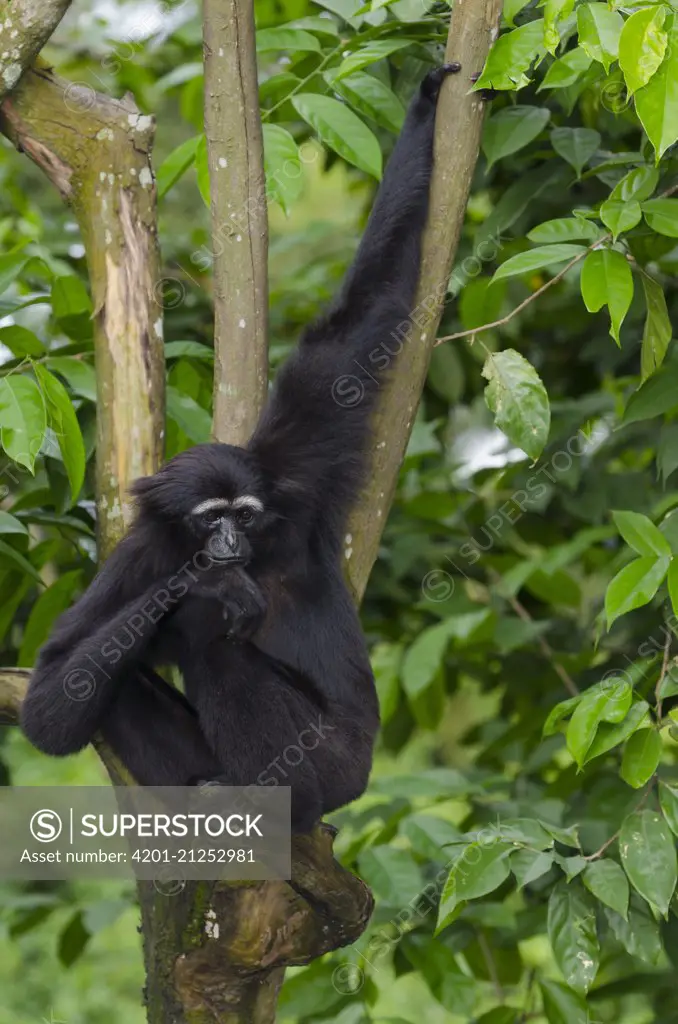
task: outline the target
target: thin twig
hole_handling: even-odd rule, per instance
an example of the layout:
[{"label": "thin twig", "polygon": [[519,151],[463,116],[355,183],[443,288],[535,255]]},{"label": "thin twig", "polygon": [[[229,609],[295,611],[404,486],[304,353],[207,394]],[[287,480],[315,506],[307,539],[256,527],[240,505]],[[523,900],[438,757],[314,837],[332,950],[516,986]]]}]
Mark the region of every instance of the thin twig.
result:
[{"label": "thin twig", "polygon": [[437,339],[435,345],[439,345],[446,341],[455,340],[473,335],[498,327],[505,325],[542,294],[562,279],[569,270],[586,256],[594,248],[612,237],[611,232],[598,239],[585,250],[576,256],[557,274],[524,300],[506,316],[476,328],[459,332]]},{"label": "thin twig", "polygon": [[[572,696],[578,696],[580,691],[578,687],[566,670],[556,659],[555,653],[543,636],[539,636],[535,639],[541,651],[563,683],[565,687]],[[510,604],[513,609],[522,621],[530,623],[534,622],[533,618],[515,595],[505,593],[501,594]],[[496,584],[501,584],[501,577],[491,568],[489,574]]]},{"label": "thin twig", "polygon": [[504,991],[501,983],[492,951],[482,930],[478,928],[477,933],[478,943],[482,953],[488,972],[491,981],[495,991],[496,998],[500,1003],[504,1003]]},{"label": "thin twig", "polygon": [[[595,861],[601,857],[613,843],[617,841],[621,832],[621,828],[604,843],[595,853],[585,856],[583,859],[588,862]],[[643,809],[654,787],[656,776],[652,776],[644,794],[639,802],[631,813],[636,813]]]},{"label": "thin twig", "polygon": [[[507,315],[499,319],[472,329],[454,333],[437,339],[434,347],[448,341],[455,340],[476,335],[488,330],[503,326],[508,323],[517,315],[565,276],[569,270],[583,259],[596,248],[612,239],[612,233],[610,232],[593,241],[583,252],[578,254],[566,264],[564,268],[557,274],[524,300]],[[678,191],[678,182],[676,184],[662,193],[658,198],[666,198]]]}]

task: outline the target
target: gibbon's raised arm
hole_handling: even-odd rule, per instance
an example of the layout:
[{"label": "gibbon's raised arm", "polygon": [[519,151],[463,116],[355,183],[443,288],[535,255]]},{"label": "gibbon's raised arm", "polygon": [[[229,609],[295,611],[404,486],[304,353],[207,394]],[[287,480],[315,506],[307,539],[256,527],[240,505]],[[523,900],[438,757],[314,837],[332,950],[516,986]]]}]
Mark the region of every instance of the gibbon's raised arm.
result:
[{"label": "gibbon's raised arm", "polygon": [[137,664],[155,636],[157,624],[163,613],[162,606],[148,617],[161,585],[151,572],[151,562],[133,531],[114,551],[90,586],[74,606],[61,616],[48,642],[41,648],[21,710],[21,726],[28,739],[38,748],[49,754],[60,755],[76,752],[92,740],[124,674]]},{"label": "gibbon's raised arm", "polygon": [[421,238],[428,214],[437,97],[445,75],[461,70],[455,63],[428,73],[411,104],[400,135],[387,166],[363,238],[341,290],[327,314],[306,331],[297,350],[280,371],[271,396],[249,446],[291,501],[303,504],[315,493],[326,508],[332,500],[334,517],[340,519],[360,485],[370,417],[380,385],[406,340],[420,272]]}]

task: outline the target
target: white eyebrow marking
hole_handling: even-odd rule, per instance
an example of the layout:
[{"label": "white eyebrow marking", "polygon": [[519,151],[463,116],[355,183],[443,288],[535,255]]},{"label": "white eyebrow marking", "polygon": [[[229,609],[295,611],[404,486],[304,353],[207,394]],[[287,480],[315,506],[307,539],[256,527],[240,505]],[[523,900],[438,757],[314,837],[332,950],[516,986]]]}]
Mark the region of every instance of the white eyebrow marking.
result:
[{"label": "white eyebrow marking", "polygon": [[191,510],[191,514],[200,514],[211,509],[226,508],[231,508],[231,503],[228,499],[220,498],[214,498],[205,500],[197,505]]},{"label": "white eyebrow marking", "polygon": [[220,498],[207,499],[197,505],[191,510],[191,514],[198,515],[213,509],[235,509],[249,508],[259,512],[263,511],[263,504],[256,496],[244,495],[234,499],[231,503],[230,499]]},{"label": "white eyebrow marking", "polygon": [[234,509],[249,508],[262,513],[264,507],[262,502],[257,498],[253,496],[244,495],[235,499],[231,504]]}]

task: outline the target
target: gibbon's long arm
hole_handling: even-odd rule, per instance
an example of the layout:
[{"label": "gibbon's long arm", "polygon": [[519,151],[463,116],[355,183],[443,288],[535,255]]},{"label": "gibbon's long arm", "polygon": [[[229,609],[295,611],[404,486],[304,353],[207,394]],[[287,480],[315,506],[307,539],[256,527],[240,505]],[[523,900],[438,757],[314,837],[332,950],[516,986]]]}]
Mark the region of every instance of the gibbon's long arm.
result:
[{"label": "gibbon's long arm", "polygon": [[280,496],[289,501],[291,509],[302,508],[315,500],[317,515],[331,507],[332,520],[339,526],[361,483],[370,415],[381,383],[403,345],[413,307],[420,269],[421,238],[428,214],[436,108],[440,87],[446,75],[461,69],[456,65],[446,65],[428,74],[414,98],[388,165],[361,243],[341,289],[329,312],[305,332],[298,349],[279,372],[271,397],[249,446],[271,478],[277,479]]},{"label": "gibbon's long arm", "polygon": [[27,737],[38,748],[52,755],[69,754],[81,749],[91,741],[121,681],[139,662],[155,637],[162,610],[153,603],[162,585],[151,575],[149,561],[140,548],[137,537],[130,535],[115,550],[85,593],[73,607],[60,618],[51,638],[41,649],[21,710],[21,725]]}]

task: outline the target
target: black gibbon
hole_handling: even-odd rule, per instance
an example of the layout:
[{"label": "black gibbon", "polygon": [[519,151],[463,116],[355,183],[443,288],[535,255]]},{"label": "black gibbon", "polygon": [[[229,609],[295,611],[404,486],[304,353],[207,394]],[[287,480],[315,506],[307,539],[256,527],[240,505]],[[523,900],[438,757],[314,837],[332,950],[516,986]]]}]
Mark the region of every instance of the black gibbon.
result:
[{"label": "black gibbon", "polygon": [[[460,70],[454,63],[429,72],[415,96],[381,184],[360,248],[330,311],[305,331],[299,346],[281,370],[252,439],[244,449],[223,444],[201,444],[174,457],[154,476],[137,481],[132,490],[139,505],[135,522],[80,600],[62,616],[39,655],[22,709],[22,729],[35,746],[52,756],[74,753],[100,733],[140,784],[160,786],[218,782],[228,785],[291,785],[293,828],[306,832],[325,814],[357,798],[366,788],[379,719],[377,695],[359,620],[341,574],[347,515],[362,483],[370,437],[370,417],[380,386],[402,344],[402,326],[412,311],[420,268],[421,235],[427,218],[437,98],[446,74]],[[155,674],[152,666],[175,664],[184,678],[185,696]]]}]

